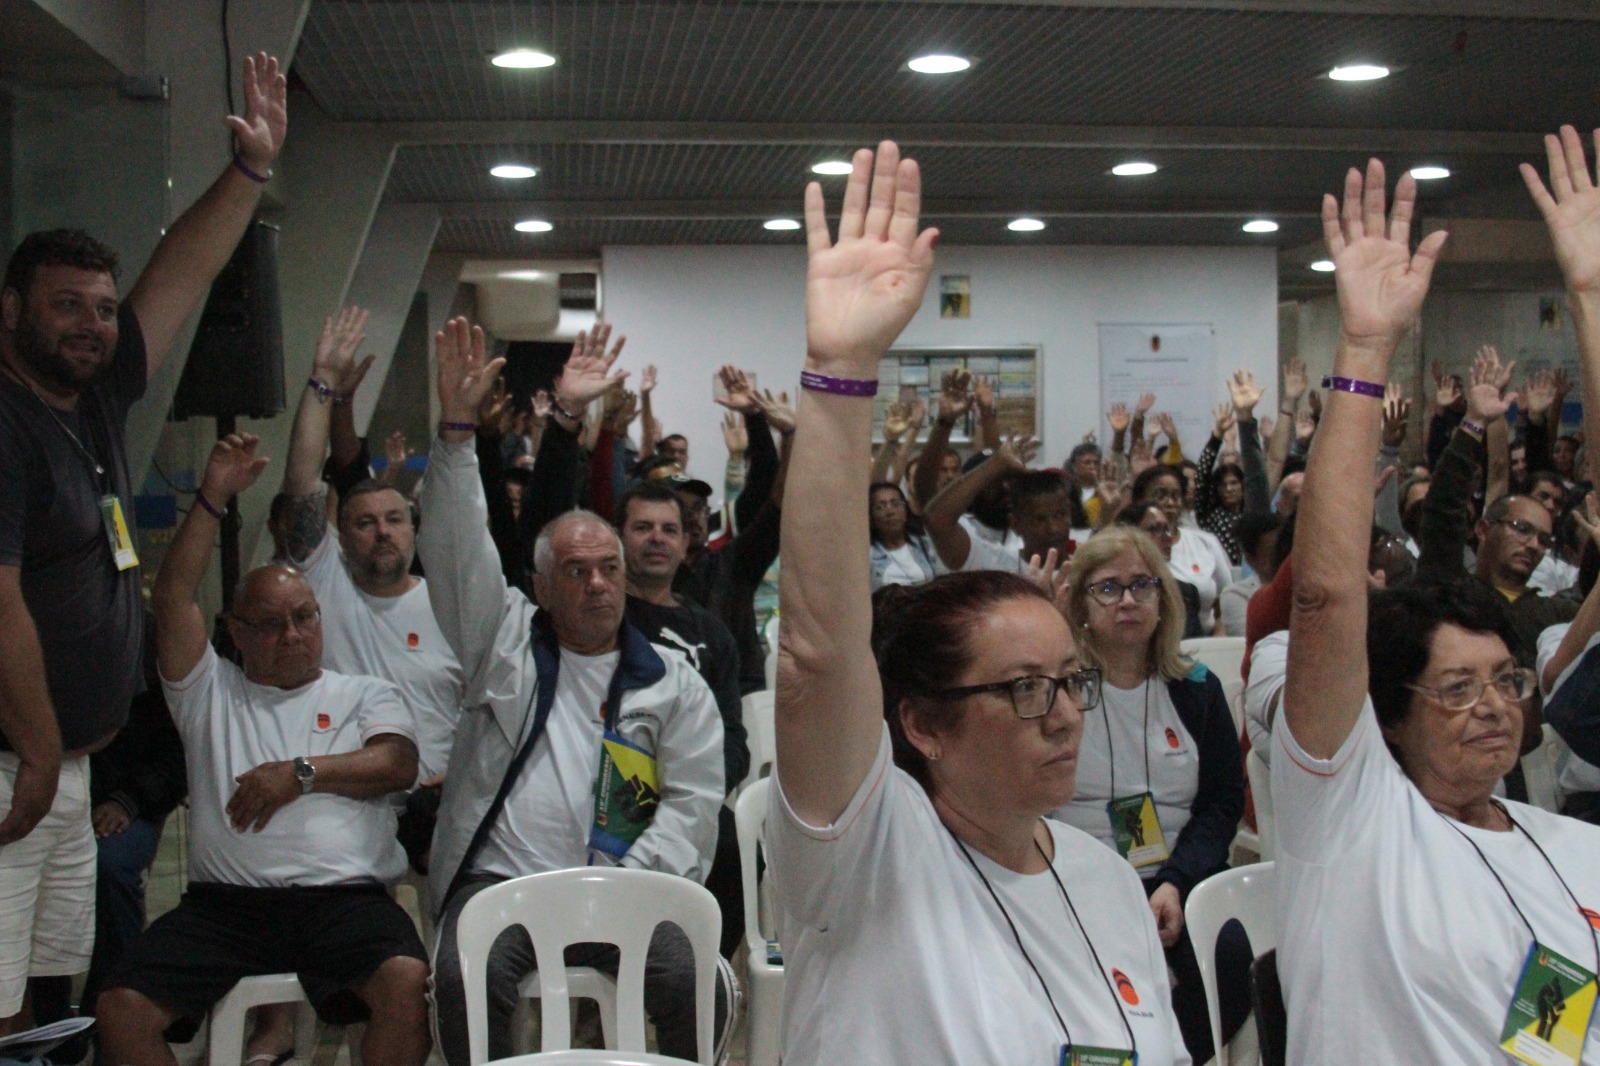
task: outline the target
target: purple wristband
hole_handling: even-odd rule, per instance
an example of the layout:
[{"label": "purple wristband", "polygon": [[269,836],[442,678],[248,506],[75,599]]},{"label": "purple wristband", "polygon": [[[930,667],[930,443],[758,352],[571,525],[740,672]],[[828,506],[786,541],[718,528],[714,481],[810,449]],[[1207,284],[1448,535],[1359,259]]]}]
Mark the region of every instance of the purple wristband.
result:
[{"label": "purple wristband", "polygon": [[831,377],[803,370],[800,375],[801,387],[808,390],[853,397],[874,397],[878,390],[878,383],[876,379],[869,380]]},{"label": "purple wristband", "polygon": [[201,491],[197,490],[195,493],[195,501],[200,507],[219,521],[224,521],[224,512],[216,507],[205,497]]},{"label": "purple wristband", "polygon": [[476,423],[466,422],[458,422],[442,421],[440,424],[440,431],[475,432],[478,427]]},{"label": "purple wristband", "polygon": [[1463,418],[1458,424],[1462,429],[1479,438],[1486,437],[1486,431],[1485,427],[1474,422],[1469,419]]},{"label": "purple wristband", "polygon": [[244,163],[240,155],[236,154],[233,158],[233,166],[250,179],[259,184],[267,184],[271,179],[271,172],[265,175],[259,174]]},{"label": "purple wristband", "polygon": [[1335,376],[1323,378],[1322,383],[1323,388],[1347,392],[1377,399],[1384,399],[1386,391],[1386,385],[1362,380]]}]

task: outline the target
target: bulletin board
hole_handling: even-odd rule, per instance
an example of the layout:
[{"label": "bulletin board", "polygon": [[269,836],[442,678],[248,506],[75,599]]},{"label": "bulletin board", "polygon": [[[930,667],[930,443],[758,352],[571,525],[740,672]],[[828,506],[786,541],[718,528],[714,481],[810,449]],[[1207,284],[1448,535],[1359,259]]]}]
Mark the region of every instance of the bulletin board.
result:
[{"label": "bulletin board", "polygon": [[[1012,346],[1004,347],[966,347],[894,348],[879,362],[879,388],[874,409],[873,440],[881,443],[884,417],[890,403],[920,400],[928,405],[928,427],[937,416],[940,389],[945,373],[963,368],[975,375],[993,379],[996,387],[996,415],[1001,435],[1038,436],[1043,417],[1040,390],[1041,349],[1037,346]],[[975,432],[974,414],[971,410],[955,424],[950,436],[951,443],[970,443]]]}]

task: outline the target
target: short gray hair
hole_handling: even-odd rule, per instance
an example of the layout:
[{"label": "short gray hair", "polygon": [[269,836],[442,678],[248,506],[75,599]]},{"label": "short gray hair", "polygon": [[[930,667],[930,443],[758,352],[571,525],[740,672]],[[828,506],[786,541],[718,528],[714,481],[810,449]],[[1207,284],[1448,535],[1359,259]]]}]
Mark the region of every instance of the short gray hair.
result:
[{"label": "short gray hair", "polygon": [[555,562],[552,542],[555,535],[568,527],[590,525],[606,530],[615,542],[619,556],[624,555],[624,545],[612,524],[595,512],[584,509],[574,509],[558,516],[547,523],[539,533],[535,542],[533,557],[535,573],[549,573]]}]

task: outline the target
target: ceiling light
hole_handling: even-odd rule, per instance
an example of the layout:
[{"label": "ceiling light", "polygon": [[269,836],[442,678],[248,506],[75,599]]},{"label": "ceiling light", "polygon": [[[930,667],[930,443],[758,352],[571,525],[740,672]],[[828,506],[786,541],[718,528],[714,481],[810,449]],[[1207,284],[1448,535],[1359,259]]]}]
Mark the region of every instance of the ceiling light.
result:
[{"label": "ceiling light", "polygon": [[543,68],[555,65],[557,59],[549,54],[529,49],[515,49],[495,55],[491,60],[492,64],[502,68],[521,69]]},{"label": "ceiling light", "polygon": [[1156,173],[1159,168],[1155,164],[1142,161],[1133,161],[1116,165],[1111,169],[1111,173],[1116,176],[1142,176]]},{"label": "ceiling light", "polygon": [[790,218],[775,218],[768,220],[764,223],[764,228],[771,231],[791,231],[801,229],[801,224],[798,220]]},{"label": "ceiling light", "polygon": [[1329,78],[1338,81],[1350,81],[1355,82],[1382,79],[1390,74],[1389,68],[1380,65],[1370,64],[1353,64],[1334,68],[1327,73]]},{"label": "ceiling light", "polygon": [[1442,166],[1427,165],[1410,168],[1409,174],[1416,180],[1435,180],[1447,178],[1452,174],[1449,169]]},{"label": "ceiling light", "polygon": [[971,65],[971,61],[961,56],[945,54],[930,54],[911,59],[907,65],[912,71],[925,74],[948,74],[967,70]]},{"label": "ceiling light", "polygon": [[1254,219],[1246,222],[1242,228],[1245,233],[1267,233],[1278,232],[1279,224],[1274,221],[1266,219]]},{"label": "ceiling light", "polygon": [[534,177],[539,172],[534,167],[518,164],[501,164],[491,168],[490,172],[493,177],[504,179],[526,179]]},{"label": "ceiling light", "polygon": [[814,174],[829,176],[839,176],[851,174],[854,166],[850,161],[831,160],[817,163],[810,168]]},{"label": "ceiling light", "polygon": [[1336,269],[1335,263],[1330,260],[1325,259],[1311,262],[1308,267],[1314,271],[1325,273],[1332,272]]},{"label": "ceiling light", "polygon": [[1043,230],[1047,226],[1042,220],[1024,217],[1015,219],[1008,224],[1008,229],[1017,232],[1035,232]]},{"label": "ceiling light", "polygon": [[530,219],[517,222],[514,227],[515,231],[526,233],[543,233],[550,232],[553,228],[552,224],[548,221],[536,219]]}]

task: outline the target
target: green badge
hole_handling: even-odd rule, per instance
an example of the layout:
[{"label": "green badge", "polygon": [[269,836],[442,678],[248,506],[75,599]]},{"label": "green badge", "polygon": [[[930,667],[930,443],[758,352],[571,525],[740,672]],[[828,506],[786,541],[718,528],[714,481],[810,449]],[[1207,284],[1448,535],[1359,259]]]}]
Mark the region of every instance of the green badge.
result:
[{"label": "green badge", "polygon": [[1059,1066],[1137,1066],[1138,1059],[1137,1052],[1128,1050],[1085,1046],[1062,1045]]},{"label": "green badge", "polygon": [[100,496],[99,505],[107,537],[118,571],[125,571],[139,565],[129,529],[118,497],[112,493]]},{"label": "green badge", "polygon": [[591,851],[608,856],[613,861],[619,861],[631,846],[652,822],[660,799],[660,788],[656,761],[653,755],[608,728],[603,735],[600,764],[594,789],[595,807],[589,842]]},{"label": "green badge", "polygon": [[1136,868],[1140,868],[1164,862],[1169,855],[1152,796],[1148,791],[1140,794],[1110,800],[1106,805],[1118,852]]},{"label": "green badge", "polygon": [[1596,1005],[1596,975],[1536,941],[1530,949],[1509,1008],[1499,1045],[1516,1060],[1535,1066],[1580,1066],[1587,1031]]}]

